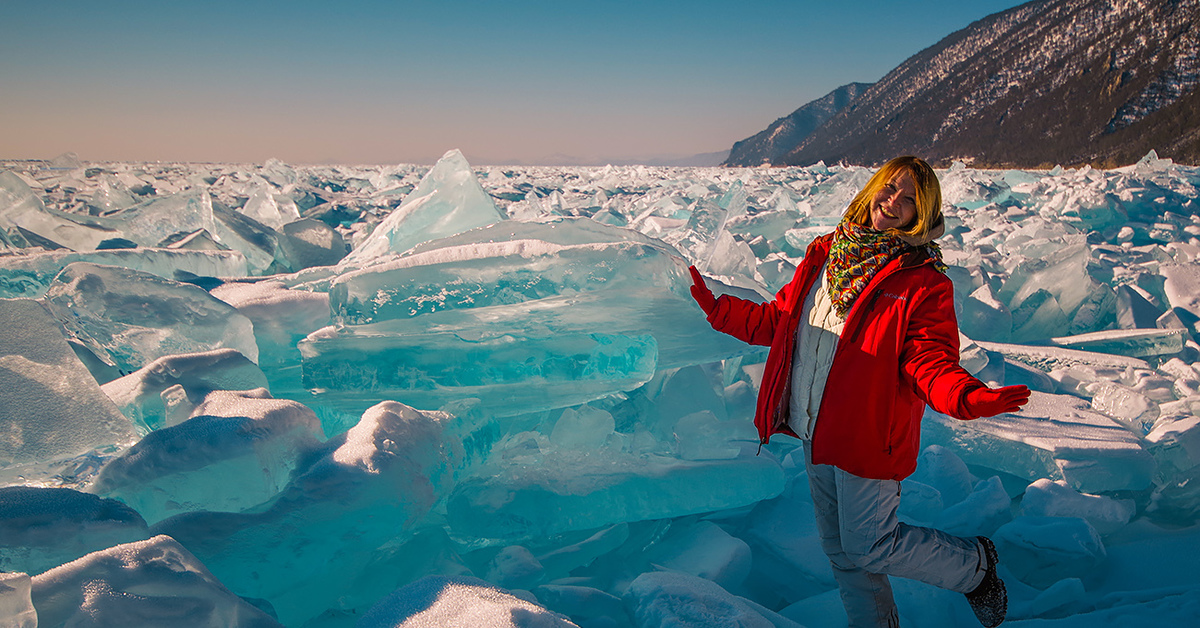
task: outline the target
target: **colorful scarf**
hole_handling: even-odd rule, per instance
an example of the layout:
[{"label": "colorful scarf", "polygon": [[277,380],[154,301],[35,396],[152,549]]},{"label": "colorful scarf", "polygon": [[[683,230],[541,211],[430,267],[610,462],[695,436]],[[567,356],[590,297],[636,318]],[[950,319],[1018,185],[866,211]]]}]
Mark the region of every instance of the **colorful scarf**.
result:
[{"label": "colorful scarf", "polygon": [[932,242],[915,246],[906,241],[895,230],[880,231],[843,219],[835,229],[826,271],[832,304],[839,316],[845,317],[858,297],[870,282],[876,273],[894,258],[912,248],[923,249],[934,261],[935,268],[942,272],[946,269],[939,246]]}]

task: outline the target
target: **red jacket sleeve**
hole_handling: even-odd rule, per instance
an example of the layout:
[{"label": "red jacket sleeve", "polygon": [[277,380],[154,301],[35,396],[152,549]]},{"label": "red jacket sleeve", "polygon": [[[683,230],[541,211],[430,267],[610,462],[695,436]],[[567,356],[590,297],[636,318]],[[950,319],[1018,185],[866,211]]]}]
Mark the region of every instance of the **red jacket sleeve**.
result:
[{"label": "red jacket sleeve", "polygon": [[953,285],[949,279],[930,269],[939,279],[931,282],[913,306],[900,358],[901,369],[914,385],[915,391],[925,402],[939,412],[964,420],[978,418],[967,410],[963,402],[966,392],[985,385],[959,365],[959,334],[953,304]]},{"label": "red jacket sleeve", "polygon": [[706,319],[715,330],[728,334],[750,344],[765,346],[771,346],[777,326],[791,308],[796,307],[796,292],[800,290],[806,271],[805,263],[811,258],[806,257],[789,283],[779,290],[771,301],[758,303],[729,295],[722,295],[717,299],[716,306]]},{"label": "red jacket sleeve", "polygon": [[750,344],[770,346],[773,338],[775,326],[781,315],[781,310],[777,304],[778,297],[770,302],[757,303],[729,295],[722,295],[717,299],[716,306],[707,319],[714,329],[732,336]]}]

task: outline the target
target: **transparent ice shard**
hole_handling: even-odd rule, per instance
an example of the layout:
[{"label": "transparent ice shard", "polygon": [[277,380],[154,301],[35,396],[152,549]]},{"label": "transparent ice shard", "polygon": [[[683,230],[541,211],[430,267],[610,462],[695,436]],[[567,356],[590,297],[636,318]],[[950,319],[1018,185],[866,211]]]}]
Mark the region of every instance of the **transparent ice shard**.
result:
[{"label": "transparent ice shard", "polygon": [[514,541],[606,526],[616,523],[657,519],[744,506],[778,495],[783,487],[784,477],[777,462],[744,450],[738,459],[691,461],[661,455],[623,453],[620,449],[589,453],[553,448],[541,437],[516,435],[511,441],[516,447],[501,455],[495,454],[482,472],[458,485],[447,503],[447,515],[452,530],[458,535]]},{"label": "transparent ice shard", "polygon": [[138,204],[113,217],[122,227],[122,232],[141,246],[156,247],[170,236],[182,232],[191,232],[201,229],[213,234],[216,230],[211,196],[205,190],[190,190],[165,197],[156,197]]},{"label": "transparent ice shard", "polygon": [[1120,329],[1093,332],[1071,336],[1050,338],[1047,343],[1055,346],[1102,353],[1109,353],[1134,357],[1145,357],[1173,355],[1183,350],[1187,330],[1179,329]]},{"label": "transparent ice shard", "polygon": [[1147,434],[1151,429],[1160,412],[1158,404],[1132,388],[1109,382],[1101,382],[1089,387],[1092,394],[1091,407],[1095,410],[1102,412],[1129,428],[1139,435]]},{"label": "transparent ice shard", "polygon": [[268,501],[283,489],[302,454],[315,449],[324,437],[319,420],[311,410],[296,402],[271,399],[264,389],[241,392],[214,391],[192,412],[196,415],[180,423],[148,433],[140,441],[104,466],[89,492],[122,501],[137,510],[149,524],[185,512],[204,510],[216,512],[241,512]]},{"label": "transparent ice shard", "polygon": [[0,467],[41,463],[85,453],[96,448],[107,449],[128,445],[135,440],[133,426],[103,392],[68,344],[58,323],[39,302],[23,299],[0,299],[0,418]]},{"label": "transparent ice shard", "polygon": [[141,434],[180,423],[190,417],[196,406],[213,390],[246,390],[266,386],[266,380],[261,370],[238,351],[226,348],[197,353],[171,355],[156,359],[134,372],[103,385],[102,389],[135,425]]},{"label": "transparent ice shard", "polygon": [[211,290],[210,294],[235,308],[252,322],[259,355],[258,363],[265,369],[296,366],[301,358],[296,344],[309,334],[330,324],[329,297],[327,293],[286,288],[283,282],[266,279],[256,282],[227,282]]},{"label": "transparent ice shard", "polygon": [[257,186],[245,204],[239,211],[243,214],[261,223],[274,229],[278,229],[287,223],[300,219],[300,214],[294,202],[289,199],[282,204],[277,201],[273,189],[266,185]]},{"label": "transparent ice shard", "polygon": [[669,247],[635,232],[581,219],[561,219],[543,223],[506,222],[416,247],[409,255],[337,277],[330,291],[330,308],[343,326],[316,332],[300,343],[307,386],[326,393],[370,391],[422,407],[434,407],[457,398],[484,395],[493,412],[511,414],[580,404],[616,392],[637,388],[658,369],[712,361],[746,352],[747,345],[712,331],[687,289],[692,284],[685,263]]},{"label": "transparent ice shard", "polygon": [[369,237],[342,261],[343,265],[353,267],[363,266],[373,259],[390,253],[399,254],[423,242],[460,233],[504,220],[505,216],[482,188],[466,160],[457,149],[446,153],[396,209],[376,227]]},{"label": "transparent ice shard", "polygon": [[1016,267],[997,295],[1012,310],[1014,338],[1033,340],[1103,329],[1115,322],[1116,308],[1116,295],[1105,281],[1110,280],[1095,263],[1084,244],[1063,247],[1043,257],[1030,258]]},{"label": "transparent ice shard", "polygon": [[318,266],[328,266],[336,264],[347,255],[348,249],[341,234],[324,223],[315,219],[305,218],[282,225],[279,229],[279,243],[290,267],[295,270]]},{"label": "transparent ice shard", "polygon": [[284,625],[300,625],[336,605],[340,597],[352,594],[356,576],[371,564],[379,547],[411,536],[436,503],[450,491],[464,458],[460,420],[444,412],[422,412],[389,400],[370,408],[352,430],[330,440],[315,459],[294,477],[282,493],[255,513],[225,513],[197,512],[178,515],[152,526],[153,532],[172,536],[197,556],[221,581],[241,595],[269,600]]},{"label": "transparent ice shard", "polygon": [[576,405],[640,386],[654,374],[658,351],[654,337],[646,334],[637,335],[557,332],[495,326],[468,334],[454,331],[398,332],[386,323],[317,331],[301,342],[304,386],[321,394],[321,404],[338,404],[351,410],[376,397],[387,396],[421,408],[437,408],[462,398],[475,398],[501,416]]},{"label": "transparent ice shard", "polygon": [[247,273],[244,255],[231,251],[200,251],[138,248],[134,249],[81,252],[53,251],[12,255],[0,257],[0,298],[41,298],[57,275],[68,265],[75,262],[87,262],[136,270],[172,279],[180,271],[203,277],[244,277]]},{"label": "transparent ice shard", "polygon": [[1140,438],[1108,417],[1089,410],[1087,402],[1073,397],[1034,392],[1030,401],[1020,412],[969,421],[959,421],[928,410],[923,423],[923,443],[943,445],[954,450],[965,462],[1004,472],[1033,481],[1040,478],[1063,479],[1075,490],[1089,493],[1126,490],[1143,490],[1151,485],[1156,466],[1154,459],[1143,447]]},{"label": "transparent ice shard", "polygon": [[9,170],[0,171],[0,230],[23,230],[75,251],[91,251],[103,240],[122,235],[114,230],[92,225],[81,224],[80,220],[68,214],[48,209],[40,197],[34,193],[24,181]]},{"label": "transparent ice shard", "polygon": [[110,175],[102,175],[100,185],[92,195],[88,203],[92,211],[98,211],[100,215],[108,215],[134,206],[137,202],[129,189],[114,176]]},{"label": "transparent ice shard", "polygon": [[107,499],[66,488],[43,488],[20,486],[0,487],[0,570],[38,574],[96,551],[120,544],[148,538],[146,523],[135,511],[119,501]]},{"label": "transparent ice shard", "polygon": [[231,628],[279,628],[280,624],[265,613],[236,595],[219,582],[199,560],[173,539],[161,535],[150,539],[118,545],[89,554],[77,561],[53,569],[32,578],[32,599],[38,611],[39,625],[50,626],[75,625],[141,625],[161,619],[180,627],[223,626]]},{"label": "transparent ice shard", "polygon": [[215,298],[197,286],[169,280],[148,273],[116,267],[79,262],[70,265],[61,272],[48,290],[44,299],[48,308],[63,324],[69,332],[105,361],[131,372],[158,358],[168,355],[199,352],[222,348],[236,349],[252,361],[257,361],[258,353],[251,322],[231,306]]},{"label": "transparent ice shard", "polygon": [[1194,411],[1191,415],[1160,421],[1146,437],[1148,450],[1153,454],[1159,466],[1155,489],[1150,508],[1160,516],[1172,518],[1182,522],[1192,522],[1200,509],[1200,415]]},{"label": "transparent ice shard", "polygon": [[552,443],[557,447],[567,449],[598,449],[606,445],[609,439],[615,433],[615,422],[611,414],[603,410],[584,405],[577,410],[573,408],[566,408],[555,423],[552,431],[549,436]]},{"label": "transparent ice shard", "polygon": [[1007,342],[1011,336],[1013,325],[1013,315],[1006,305],[996,297],[989,284],[984,284],[972,292],[962,300],[962,310],[958,317],[960,330],[969,337],[992,342]]},{"label": "transparent ice shard", "polygon": [[139,204],[112,217],[111,222],[119,225],[122,232],[141,246],[148,247],[164,246],[180,233],[192,233],[202,229],[216,238],[219,243],[242,254],[246,258],[249,272],[260,275],[275,262],[276,236],[270,228],[214,202],[208,191],[203,189],[190,189],[170,196],[154,198]]}]

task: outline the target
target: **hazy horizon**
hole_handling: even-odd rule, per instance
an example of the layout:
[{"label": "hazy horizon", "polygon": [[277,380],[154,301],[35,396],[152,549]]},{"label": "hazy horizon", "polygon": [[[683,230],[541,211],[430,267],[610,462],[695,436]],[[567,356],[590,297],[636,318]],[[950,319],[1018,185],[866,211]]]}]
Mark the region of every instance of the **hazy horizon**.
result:
[{"label": "hazy horizon", "polygon": [[6,87],[0,95],[0,159],[49,159],[71,151],[86,161],[162,161],[259,163],[274,157],[289,163],[428,164],[455,147],[476,164],[601,163],[667,159],[723,151],[800,106],[848,82],[874,82],[907,58],[973,21],[1018,4],[1011,0],[992,0],[966,5],[945,0],[926,0],[901,12],[884,2],[803,3],[761,2],[742,7],[720,2],[614,2],[583,5],[525,1],[503,5],[479,2],[362,2],[332,8],[306,1],[275,7],[224,2],[176,7],[138,1],[37,3],[21,0],[6,3],[7,17],[0,25],[0,70]]}]

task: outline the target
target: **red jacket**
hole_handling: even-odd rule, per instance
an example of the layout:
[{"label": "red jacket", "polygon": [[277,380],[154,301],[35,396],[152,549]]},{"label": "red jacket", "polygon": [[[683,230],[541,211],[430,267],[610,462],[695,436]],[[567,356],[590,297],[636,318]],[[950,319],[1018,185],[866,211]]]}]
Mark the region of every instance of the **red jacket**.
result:
[{"label": "red jacket", "polygon": [[[915,250],[890,261],[875,275],[848,312],[829,373],[812,440],[813,463],[833,465],[862,478],[902,480],[915,470],[920,444],[920,426],[926,404],[943,413],[962,419],[974,419],[962,402],[966,391],[986,386],[959,366],[958,330],[953,304],[952,281],[934,268],[928,256]],[[792,280],[770,302],[756,303],[728,295],[721,295],[708,319],[713,328],[755,345],[770,346],[758,400],[755,421],[763,444],[775,433],[794,434],[787,425],[791,393],[792,355],[803,302],[829,255],[832,233],[813,241]]]}]

